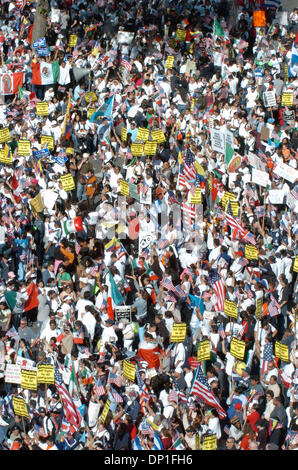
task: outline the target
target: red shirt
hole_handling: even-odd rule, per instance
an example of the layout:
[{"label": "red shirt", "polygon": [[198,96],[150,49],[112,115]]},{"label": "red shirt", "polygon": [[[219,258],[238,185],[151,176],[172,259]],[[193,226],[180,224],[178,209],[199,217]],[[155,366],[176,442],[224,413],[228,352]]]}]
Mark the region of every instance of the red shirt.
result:
[{"label": "red shirt", "polygon": [[255,411],[247,417],[247,422],[251,424],[252,427],[255,432],[258,432],[258,430],[255,424],[259,419],[260,421],[260,416],[258,412],[256,411]]}]

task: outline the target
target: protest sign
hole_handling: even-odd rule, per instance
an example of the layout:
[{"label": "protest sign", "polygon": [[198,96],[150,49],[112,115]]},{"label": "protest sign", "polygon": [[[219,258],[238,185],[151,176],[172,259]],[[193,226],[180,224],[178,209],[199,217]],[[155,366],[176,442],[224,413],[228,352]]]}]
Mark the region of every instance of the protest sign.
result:
[{"label": "protest sign", "polygon": [[211,435],[204,437],[203,441],[202,450],[205,451],[209,451],[216,450],[217,448],[217,439],[215,434],[214,434],[212,435]]},{"label": "protest sign", "polygon": [[20,384],[21,382],[21,369],[20,365],[16,364],[8,364],[6,365],[5,374],[5,382],[8,383]]},{"label": "protest sign", "polygon": [[75,189],[75,183],[73,177],[70,173],[67,174],[60,177],[63,188],[66,191],[70,191],[74,189]]},{"label": "protest sign", "polygon": [[132,143],[131,148],[131,154],[134,156],[142,156],[143,154],[144,147],[143,143]]},{"label": "protest sign", "polygon": [[[235,201],[230,201],[230,204],[233,216],[236,217],[238,217],[239,213],[239,204]],[[227,210],[228,201],[227,204],[225,208],[225,213]]]},{"label": "protest sign", "polygon": [[272,107],[276,106],[276,96],[274,91],[268,91],[263,93],[263,99],[265,107]]},{"label": "protest sign", "polygon": [[221,131],[216,129],[211,129],[210,133],[211,135],[211,146],[214,151],[219,152],[225,154],[225,136],[224,132]]},{"label": "protest sign", "polygon": [[121,179],[120,182],[120,188],[121,194],[128,197],[129,195],[129,185],[127,181]]},{"label": "protest sign", "polygon": [[121,139],[122,141],[126,141],[127,139],[127,129],[124,125],[121,129]]},{"label": "protest sign", "polygon": [[0,143],[4,143],[10,140],[10,134],[9,129],[10,128],[6,127],[0,130]]},{"label": "protest sign", "polygon": [[120,320],[124,318],[130,321],[128,322],[131,322],[131,306],[115,306],[115,318],[116,322],[122,321]]},{"label": "protest sign", "polygon": [[182,42],[186,40],[186,31],[181,29],[177,29],[176,34],[176,38],[177,36],[178,41]]},{"label": "protest sign", "polygon": [[10,149],[8,145],[6,143],[4,148],[0,150],[0,162],[6,164],[12,164],[12,157]]},{"label": "protest sign", "polygon": [[247,159],[249,164],[256,169],[261,171],[265,171],[266,166],[258,156],[251,152],[248,152],[248,154]]},{"label": "protest sign", "polygon": [[134,382],[135,380],[135,369],[136,369],[134,364],[132,364],[126,360],[124,360],[123,365],[123,376],[129,380],[129,381]]},{"label": "protest sign", "polygon": [[269,190],[268,195],[268,201],[272,204],[283,204],[284,196],[284,194],[283,190]]},{"label": "protest sign", "polygon": [[163,129],[159,129],[151,131],[151,136],[154,142],[161,143],[165,142],[166,140],[165,136],[162,130]]},{"label": "protest sign", "polygon": [[[146,192],[140,190],[140,195],[139,193],[140,198],[139,200],[141,204],[145,204],[150,205],[152,204],[152,189],[148,187]],[[139,184],[142,185],[142,183]]]},{"label": "protest sign", "polygon": [[39,192],[37,196],[36,196],[32,199],[29,201],[31,206],[34,211],[38,213],[42,212],[45,206],[43,200],[41,193]]},{"label": "protest sign", "polygon": [[259,297],[261,298],[257,299],[256,306],[256,311],[255,313],[256,317],[258,320],[261,319],[263,311],[263,297]]},{"label": "protest sign", "polygon": [[95,103],[98,99],[98,98],[95,92],[91,91],[87,93],[84,96],[85,101],[89,104],[91,102]]},{"label": "protest sign", "polygon": [[282,106],[290,107],[293,106],[293,93],[289,92],[284,92],[282,95]]},{"label": "protest sign", "polygon": [[204,360],[210,360],[211,353],[210,352],[210,345],[209,341],[205,340],[207,341],[202,341],[198,344],[197,357],[198,361],[200,362]]},{"label": "protest sign", "polygon": [[186,333],[186,329],[187,327],[186,323],[174,323],[172,329],[170,340],[171,343],[182,342],[184,342]]},{"label": "protest sign", "polygon": [[258,258],[258,249],[254,246],[246,244],[245,245],[245,258],[249,260],[259,259]]},{"label": "protest sign", "polygon": [[158,145],[157,142],[147,141],[144,146],[144,154],[147,155],[154,155],[156,154],[157,146]]},{"label": "protest sign", "polygon": [[35,371],[31,371],[24,369],[22,369],[21,372],[21,388],[32,390],[37,390],[37,372]]},{"label": "protest sign", "polygon": [[229,316],[236,319],[237,321],[238,317],[238,309],[236,303],[232,301],[225,299],[224,304],[224,313]]},{"label": "protest sign", "polygon": [[173,67],[174,61],[174,56],[168,56],[166,62],[165,66],[167,69],[171,69]]},{"label": "protest sign", "polygon": [[245,341],[238,340],[237,338],[233,337],[232,337],[231,341],[230,350],[230,354],[235,357],[241,360],[245,359],[244,358],[245,352]]},{"label": "protest sign", "polygon": [[20,366],[23,369],[36,371],[37,370],[35,366],[35,362],[33,360],[21,357],[22,356],[18,356],[16,359],[16,364]]},{"label": "protest sign", "polygon": [[292,193],[288,192],[286,196],[286,203],[289,208],[295,212],[298,213],[298,201],[294,196]]},{"label": "protest sign", "polygon": [[77,43],[77,39],[78,39],[77,35],[72,34],[72,35],[69,36],[69,47],[75,47]]},{"label": "protest sign", "polygon": [[264,187],[271,186],[271,182],[270,179],[269,174],[264,171],[261,171],[255,168],[252,168],[252,182],[259,185]]},{"label": "protest sign", "polygon": [[236,197],[237,196],[232,193],[227,191],[226,191],[223,196],[220,202],[221,206],[222,205],[225,209],[228,201],[229,199],[232,202]]},{"label": "protest sign", "polygon": [[49,110],[48,103],[46,102],[39,102],[37,103],[36,104],[36,114],[39,116],[48,116],[49,114]]},{"label": "protest sign", "polygon": [[149,136],[149,129],[139,127],[137,131],[137,135],[136,140],[139,141],[144,141],[144,142],[148,140]]},{"label": "protest sign", "polygon": [[49,384],[53,384],[55,383],[54,376],[54,366],[50,364],[39,364],[37,368],[37,382],[40,383]]},{"label": "protest sign", "polygon": [[105,423],[105,421],[109,411],[111,403],[112,402],[108,399],[106,402],[101,415],[100,419],[102,423]]},{"label": "protest sign", "polygon": [[40,143],[42,147],[46,144],[47,144],[47,148],[50,150],[53,150],[54,148],[54,140],[52,136],[50,136],[42,135],[41,138]]},{"label": "protest sign", "polygon": [[196,188],[195,192],[193,194],[189,193],[190,199],[189,197],[189,202],[192,204],[201,204],[202,202],[202,197],[201,190],[200,188]]},{"label": "protest sign", "polygon": [[275,356],[285,362],[290,362],[289,355],[289,348],[288,346],[277,341],[275,341]]},{"label": "protest sign", "polygon": [[285,179],[290,182],[293,183],[298,179],[298,171],[292,167],[282,162],[278,162],[273,171],[276,174],[280,177]]},{"label": "protest sign", "polygon": [[294,272],[298,272],[298,255],[296,255],[293,267],[293,270]]},{"label": "protest sign", "polygon": [[28,140],[19,140],[18,143],[18,155],[21,156],[30,156],[31,154],[31,142]]},{"label": "protest sign", "polygon": [[12,404],[14,412],[14,414],[22,417],[29,418],[28,408],[24,399],[13,396],[12,399]]},{"label": "protest sign", "polygon": [[67,147],[65,151],[67,155],[68,154],[74,155],[74,148],[70,147]]}]

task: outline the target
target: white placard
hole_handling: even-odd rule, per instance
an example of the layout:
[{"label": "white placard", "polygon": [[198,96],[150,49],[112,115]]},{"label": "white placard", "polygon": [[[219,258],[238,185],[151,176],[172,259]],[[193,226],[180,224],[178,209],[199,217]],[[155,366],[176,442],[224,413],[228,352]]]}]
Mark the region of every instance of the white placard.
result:
[{"label": "white placard", "polygon": [[139,257],[143,251],[144,250],[150,247],[153,242],[157,238],[152,234],[144,233],[140,232],[139,235]]},{"label": "white placard", "polygon": [[58,197],[58,193],[57,193],[50,189],[42,189],[41,192],[45,207],[50,210],[52,210]]},{"label": "white placard", "polygon": [[54,23],[60,23],[61,16],[60,11],[59,9],[52,8],[51,11],[51,22]]},{"label": "white placard", "polygon": [[286,11],[282,11],[280,12],[276,12],[275,19],[278,21],[279,25],[283,26],[287,26],[288,24],[288,12]]},{"label": "white placard", "polygon": [[5,376],[5,382],[7,383],[11,383],[20,384],[21,382],[21,369],[20,365],[16,364],[8,364],[6,365]]},{"label": "white placard", "polygon": [[273,204],[283,204],[284,197],[284,193],[283,190],[269,190],[268,197],[269,202]]},{"label": "white placard", "polygon": [[234,136],[232,132],[227,130],[226,129],[225,138],[225,145],[227,142],[234,151]]},{"label": "white placard", "polygon": [[292,183],[294,183],[298,178],[298,171],[288,165],[287,165],[283,163],[278,163],[276,167],[274,168],[273,172],[279,176],[279,177],[283,178]]},{"label": "white placard", "polygon": [[16,364],[17,364],[23,369],[29,370],[32,371],[37,371],[37,369],[35,366],[35,362],[29,359],[28,359],[18,356],[16,360]]},{"label": "white placard", "polygon": [[269,178],[269,174],[263,171],[258,170],[254,168],[252,170],[252,182],[253,182],[264,187],[269,186],[267,185],[271,186],[271,183]]},{"label": "white placard", "polygon": [[215,129],[211,129],[211,146],[214,151],[219,152],[225,154],[225,135],[222,131]]},{"label": "white placard", "polygon": [[266,165],[261,160],[258,156],[251,152],[248,152],[248,162],[250,165],[258,170],[265,171]]},{"label": "white placard", "polygon": [[276,106],[276,99],[275,92],[273,91],[268,91],[263,93],[263,99],[265,107],[272,107]]},{"label": "white placard", "polygon": [[287,192],[286,202],[287,206],[296,213],[298,213],[298,202],[296,198],[289,192],[288,194]]},{"label": "white placard", "polygon": [[140,193],[140,202],[141,204],[145,204],[152,205],[152,189],[148,187],[146,194],[144,194],[141,190]]}]

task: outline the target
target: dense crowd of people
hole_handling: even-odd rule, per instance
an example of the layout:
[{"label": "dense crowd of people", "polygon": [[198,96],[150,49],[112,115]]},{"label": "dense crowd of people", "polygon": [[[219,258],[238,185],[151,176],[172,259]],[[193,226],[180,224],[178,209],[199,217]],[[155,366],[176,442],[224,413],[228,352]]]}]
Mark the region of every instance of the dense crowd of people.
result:
[{"label": "dense crowd of people", "polygon": [[[175,1],[50,0],[48,11],[30,1],[1,1],[0,12],[0,140],[2,147],[0,151],[0,441],[2,450],[298,450],[297,300],[298,238],[297,100],[298,64],[297,9],[288,13],[269,0],[260,6],[246,0],[232,2],[203,0]],[[32,24],[38,12],[47,19],[45,34],[38,38]]]}]

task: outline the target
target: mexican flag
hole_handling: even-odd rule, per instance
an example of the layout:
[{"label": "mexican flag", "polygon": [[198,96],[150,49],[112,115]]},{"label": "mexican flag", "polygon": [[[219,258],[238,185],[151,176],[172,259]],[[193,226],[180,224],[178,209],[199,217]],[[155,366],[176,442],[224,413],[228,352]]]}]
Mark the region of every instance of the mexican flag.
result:
[{"label": "mexican flag", "polygon": [[23,83],[23,72],[20,72],[16,73],[5,73],[0,75],[0,93],[3,95],[7,95],[14,94],[18,93],[20,86],[22,89]]},{"label": "mexican flag", "polygon": [[182,440],[180,436],[174,443],[172,447],[172,449],[179,450],[185,450],[185,448],[182,442]]},{"label": "mexican flag", "polygon": [[234,151],[228,142],[226,142],[225,157],[225,162],[227,166],[228,171],[232,173],[236,172],[236,171],[241,165],[242,160],[240,155]]},{"label": "mexican flag", "polygon": [[58,59],[52,63],[44,62],[32,63],[32,84],[39,85],[44,85],[53,84],[57,82],[59,77],[59,68]]}]

